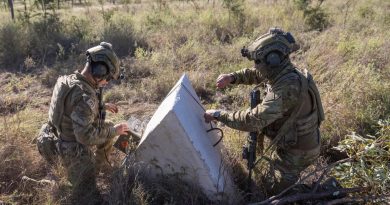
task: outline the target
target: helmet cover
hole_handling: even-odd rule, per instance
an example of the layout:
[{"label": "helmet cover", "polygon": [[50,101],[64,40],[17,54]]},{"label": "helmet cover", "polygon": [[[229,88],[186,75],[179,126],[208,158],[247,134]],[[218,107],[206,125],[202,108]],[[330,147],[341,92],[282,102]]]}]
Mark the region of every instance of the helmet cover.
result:
[{"label": "helmet cover", "polygon": [[120,72],[120,63],[119,59],[113,50],[111,44],[106,42],[101,42],[99,45],[91,48],[86,51],[87,56],[94,62],[102,62],[106,64],[107,65],[109,70],[107,78],[112,78],[116,80],[119,78]]},{"label": "helmet cover", "polygon": [[299,46],[297,45],[293,36],[289,32],[285,32],[279,28],[270,28],[269,32],[259,37],[251,44],[246,48],[244,47],[241,51],[243,57],[247,57],[249,60],[260,61],[264,62],[267,55],[272,52],[277,52],[283,57],[287,56],[294,51],[298,50]]}]

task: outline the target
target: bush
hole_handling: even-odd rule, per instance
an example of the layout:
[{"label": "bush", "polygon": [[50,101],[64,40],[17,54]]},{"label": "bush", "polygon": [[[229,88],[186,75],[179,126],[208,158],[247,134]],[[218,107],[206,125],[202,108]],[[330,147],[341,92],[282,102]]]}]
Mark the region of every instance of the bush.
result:
[{"label": "bush", "polygon": [[318,5],[314,6],[311,6],[312,0],[294,0],[294,3],[297,9],[303,11],[304,19],[305,24],[307,28],[307,30],[316,30],[321,31],[330,26],[329,17],[325,10],[321,8],[322,0],[319,1]]},{"label": "bush", "polygon": [[384,163],[390,161],[390,155],[388,149],[388,143],[390,139],[390,122],[388,118],[387,120],[381,120],[377,122],[379,129],[375,136],[369,136],[363,137],[353,133],[349,135],[339,143],[337,149],[347,153],[349,157],[354,161],[340,165],[333,171],[333,175],[337,177],[344,187],[367,187],[368,194],[372,196],[385,195],[389,194],[389,190],[390,168]]},{"label": "bush", "polygon": [[133,25],[133,20],[128,16],[119,17],[115,16],[104,29],[102,36],[102,40],[109,42],[114,46],[115,51],[119,57],[123,57],[131,55],[133,56],[137,46],[140,44],[141,46],[145,46],[144,42],[136,37]]},{"label": "bush", "polygon": [[361,7],[358,9],[358,13],[361,18],[372,20],[375,16],[375,12],[372,7],[368,7],[369,6],[365,7]]},{"label": "bush", "polygon": [[[237,0],[223,0],[223,4],[226,9],[227,9],[229,14],[229,23],[235,25],[234,27],[237,28],[238,33],[241,35],[243,34],[245,21],[245,19],[246,21],[244,8],[243,1]],[[232,19],[232,22],[230,22],[231,21]]]},{"label": "bush", "polygon": [[63,45],[64,38],[62,30],[63,26],[64,26],[58,15],[49,15],[46,17],[39,17],[38,20],[33,22],[29,27],[30,39],[29,51],[34,59],[39,59],[42,64],[49,63],[49,64],[54,63],[57,55],[58,43]]},{"label": "bush", "polygon": [[25,29],[21,25],[10,22],[5,24],[0,27],[0,65],[1,65],[7,68],[17,67],[21,65],[27,55],[28,47],[28,43],[29,39]]},{"label": "bush", "polygon": [[321,31],[327,28],[330,24],[329,20],[328,19],[328,15],[322,8],[318,7],[314,8],[310,8],[305,10],[304,13],[305,23],[308,27],[308,30],[316,30]]}]

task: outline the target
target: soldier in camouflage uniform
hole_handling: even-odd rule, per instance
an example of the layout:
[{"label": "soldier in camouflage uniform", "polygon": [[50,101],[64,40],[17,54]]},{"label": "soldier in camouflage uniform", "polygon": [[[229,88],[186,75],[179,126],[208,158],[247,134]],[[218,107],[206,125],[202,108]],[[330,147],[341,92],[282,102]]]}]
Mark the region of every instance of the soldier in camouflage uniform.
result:
[{"label": "soldier in camouflage uniform", "polygon": [[[125,134],[129,129],[126,123],[115,124],[108,122],[99,121],[99,101],[97,95],[97,89],[106,85],[112,79],[118,79],[119,73],[119,60],[112,48],[111,44],[103,42],[98,45],[87,50],[87,62],[83,70],[74,74],[59,77],[56,83],[52,96],[49,113],[49,124],[54,131],[59,140],[58,147],[58,151],[63,165],[66,169],[68,178],[72,185],[72,204],[100,204],[101,198],[98,190],[96,186],[95,175],[100,166],[107,161],[107,157],[112,149],[113,141],[114,136]],[[106,103],[104,108],[113,113],[118,112],[118,108],[114,104]],[[91,149],[95,144],[97,152],[93,153]]]},{"label": "soldier in camouflage uniform", "polygon": [[269,168],[266,173],[262,173],[266,189],[268,194],[277,194],[297,181],[301,171],[314,162],[320,152],[320,136],[319,127],[324,118],[323,110],[318,90],[310,74],[301,72],[290,62],[289,54],[299,49],[292,35],[278,28],[271,28],[269,32],[256,39],[249,47],[242,50],[242,55],[255,62],[254,68],[241,70],[228,74],[223,74],[218,77],[216,86],[221,89],[230,84],[262,84],[266,93],[261,103],[257,105],[254,109],[250,109],[231,112],[216,110],[207,110],[204,115],[206,122],[219,121],[232,128],[243,131],[261,133],[267,137],[275,144],[276,150],[269,161]]}]

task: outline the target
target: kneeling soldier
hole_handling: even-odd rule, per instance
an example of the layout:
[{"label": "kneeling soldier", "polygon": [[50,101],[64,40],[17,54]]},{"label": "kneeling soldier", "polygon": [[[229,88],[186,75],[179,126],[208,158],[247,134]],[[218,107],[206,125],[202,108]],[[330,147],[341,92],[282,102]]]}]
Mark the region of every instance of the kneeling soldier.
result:
[{"label": "kneeling soldier", "polygon": [[[49,118],[48,123],[42,130],[52,131],[58,140],[57,149],[63,165],[66,169],[68,178],[72,185],[72,204],[100,204],[101,198],[96,183],[96,173],[100,166],[107,162],[107,157],[112,150],[113,140],[115,136],[125,134],[129,129],[126,123],[115,124],[108,122],[104,122],[104,109],[114,113],[118,112],[117,106],[109,103],[103,104],[101,101],[101,93],[96,92],[106,85],[112,79],[118,79],[120,70],[119,65],[119,60],[112,48],[111,44],[103,42],[98,45],[87,50],[87,62],[83,70],[70,75],[59,77],[54,88],[49,111]],[[46,151],[38,143],[38,148],[41,153]],[[97,148],[94,154],[91,149],[93,145]]]}]

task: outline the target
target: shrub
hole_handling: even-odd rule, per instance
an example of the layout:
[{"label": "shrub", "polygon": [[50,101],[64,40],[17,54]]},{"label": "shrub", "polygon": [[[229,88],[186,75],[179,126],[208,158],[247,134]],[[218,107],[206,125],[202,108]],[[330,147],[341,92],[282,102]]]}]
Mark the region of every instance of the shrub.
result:
[{"label": "shrub", "polygon": [[93,17],[86,18],[81,16],[72,16],[69,18],[64,18],[62,21],[63,26],[62,31],[65,40],[60,43],[64,48],[65,56],[64,61],[70,57],[76,56],[80,54],[80,53],[84,53],[87,48],[98,43],[98,39],[99,33],[96,32],[98,26],[92,21]]},{"label": "shrub", "polygon": [[5,24],[0,27],[0,64],[7,68],[11,68],[16,67],[21,65],[27,55],[28,47],[28,43],[29,39],[25,29],[21,25],[10,22]]},{"label": "shrub", "polygon": [[229,14],[229,21],[233,21],[232,23],[228,22],[231,24],[234,24],[237,29],[238,29],[238,33],[241,35],[243,34],[245,21],[245,14],[244,8],[243,1],[237,0],[223,0],[223,4],[226,9],[228,10]]},{"label": "shrub", "polygon": [[58,47],[58,43],[62,45],[63,44],[64,37],[62,33],[63,24],[58,15],[53,14],[45,16],[39,17],[37,21],[34,21],[29,27],[30,39],[30,48],[31,56],[34,58],[40,59],[40,61],[43,65],[47,61],[48,64],[55,62]]},{"label": "shrub", "polygon": [[358,13],[361,18],[372,20],[375,16],[375,12],[372,7],[366,6],[365,7],[361,7],[358,9]]},{"label": "shrub", "polygon": [[389,184],[390,172],[389,167],[384,163],[390,161],[390,155],[388,151],[388,143],[390,139],[390,122],[388,118],[387,120],[381,120],[377,122],[379,129],[375,136],[369,136],[363,137],[355,133],[349,135],[339,143],[337,149],[347,153],[349,157],[354,161],[337,166],[333,173],[340,181],[344,187],[367,187],[368,194],[373,196],[378,195],[385,195],[389,193]]},{"label": "shrub", "polygon": [[314,8],[310,8],[305,10],[304,13],[305,23],[308,27],[309,30],[316,30],[321,31],[327,28],[330,24],[330,23],[328,19],[328,15],[322,8],[318,7]]},{"label": "shrub", "polygon": [[297,9],[303,11],[305,23],[307,30],[316,30],[321,31],[330,26],[329,17],[325,10],[321,8],[321,5],[324,0],[320,0],[317,6],[311,6],[312,0],[294,0],[294,3]]},{"label": "shrub", "polygon": [[105,27],[102,36],[103,40],[112,43],[116,52],[119,57],[122,57],[130,55],[134,55],[135,50],[137,46],[137,40],[135,36],[132,19],[128,15],[123,17],[117,17],[111,20],[109,24]]},{"label": "shrub", "polygon": [[294,0],[294,3],[296,7],[300,10],[304,10],[308,8],[310,4],[311,0]]}]

